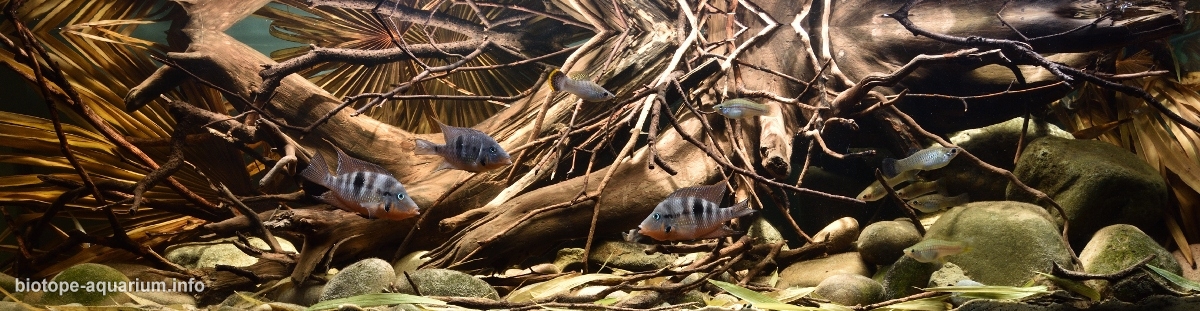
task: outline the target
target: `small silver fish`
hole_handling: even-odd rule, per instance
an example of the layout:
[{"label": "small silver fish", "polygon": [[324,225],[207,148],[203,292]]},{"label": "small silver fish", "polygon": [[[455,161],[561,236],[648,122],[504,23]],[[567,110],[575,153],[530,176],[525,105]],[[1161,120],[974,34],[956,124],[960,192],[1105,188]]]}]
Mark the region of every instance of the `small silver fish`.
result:
[{"label": "small silver fish", "polygon": [[563,91],[573,94],[586,101],[593,102],[602,101],[615,98],[613,94],[599,85],[591,81],[585,80],[576,80],[568,76],[557,69],[553,69],[548,76],[548,81],[553,91]]},{"label": "small silver fish", "polygon": [[[861,192],[856,198],[865,201],[875,201],[880,199],[887,195],[886,189],[877,181],[875,181]],[[889,185],[893,187],[897,185],[913,179],[916,175],[917,171],[906,171],[899,175],[886,179]]]},{"label": "small silver fish", "polygon": [[741,98],[736,98],[727,100],[713,107],[714,110],[728,118],[735,119],[747,119],[767,114],[769,110],[768,106],[749,100]]},{"label": "small silver fish", "polygon": [[403,185],[385,169],[377,165],[350,157],[335,146],[338,156],[337,175],[330,175],[327,164],[319,152],[311,159],[308,167],[301,172],[301,176],[330,190],[316,198],[331,205],[350,211],[365,215],[369,218],[400,220],[419,215],[419,208],[407,193]]},{"label": "small silver fish", "polygon": [[935,192],[944,195],[946,191],[937,179],[932,181],[920,182],[915,182],[897,190],[897,194],[901,199],[908,200],[927,194]]},{"label": "small silver fish", "polygon": [[944,263],[947,256],[960,254],[971,250],[970,246],[963,242],[957,241],[949,241],[934,239],[926,239],[910,247],[903,250],[903,254],[920,262],[927,263],[937,262]]},{"label": "small silver fish", "polygon": [[434,171],[450,168],[473,172],[482,172],[506,166],[512,164],[511,158],[495,140],[483,132],[469,128],[450,126],[437,122],[447,144],[441,145],[421,139],[416,139],[414,153],[418,155],[439,155],[445,159]]},{"label": "small silver fish", "polygon": [[661,241],[685,241],[723,237],[737,233],[723,224],[728,220],[752,214],[757,212],[749,207],[747,199],[727,208],[720,208],[719,204],[723,200],[727,182],[723,182],[715,185],[687,187],[676,190],[656,206],[652,213],[639,225],[639,233]]},{"label": "small silver fish", "polygon": [[908,201],[909,205],[910,205],[924,213],[933,213],[948,208],[968,203],[970,200],[968,194],[964,193],[956,196],[949,197],[938,193],[934,193],[918,197],[915,199]]},{"label": "small silver fish", "polygon": [[920,150],[905,158],[898,160],[891,158],[885,158],[880,169],[885,176],[890,177],[898,175],[900,173],[911,170],[931,170],[941,168],[945,166],[956,156],[960,153],[960,149],[956,147],[950,148],[938,146],[931,148]]}]

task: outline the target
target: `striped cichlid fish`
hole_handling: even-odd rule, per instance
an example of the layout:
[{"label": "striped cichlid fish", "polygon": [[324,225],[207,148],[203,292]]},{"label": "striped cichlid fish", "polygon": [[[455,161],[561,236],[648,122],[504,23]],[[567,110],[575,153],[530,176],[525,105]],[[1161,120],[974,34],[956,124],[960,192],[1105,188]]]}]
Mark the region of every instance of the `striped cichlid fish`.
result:
[{"label": "striped cichlid fish", "polygon": [[937,262],[944,263],[947,256],[956,255],[965,252],[970,251],[971,247],[964,242],[956,241],[948,241],[936,239],[926,239],[910,247],[903,250],[903,254],[920,262],[927,263]]},{"label": "striped cichlid fish", "polygon": [[947,196],[937,193],[916,197],[918,198],[908,201],[909,205],[910,205],[924,213],[933,213],[948,208],[964,204],[970,202],[968,194],[964,193],[956,196]]},{"label": "striped cichlid fish", "polygon": [[661,241],[684,241],[725,237],[736,232],[723,224],[728,220],[752,214],[757,212],[749,207],[747,199],[727,208],[720,208],[719,204],[723,200],[727,182],[723,182],[715,185],[687,187],[676,190],[656,206],[652,213],[639,225],[639,233]]},{"label": "striped cichlid fish", "polygon": [[767,114],[769,110],[767,105],[762,104],[743,98],[736,98],[727,100],[713,107],[717,112],[728,118],[735,119],[746,119]]},{"label": "striped cichlid fish", "polygon": [[602,101],[615,98],[615,95],[594,82],[582,79],[578,80],[568,76],[557,69],[553,69],[548,76],[548,82],[553,91],[563,91],[573,94],[586,101],[593,102]]},{"label": "striped cichlid fish", "polygon": [[301,172],[301,176],[330,190],[316,198],[331,205],[374,218],[401,220],[419,215],[419,208],[407,193],[403,185],[385,169],[377,165],[350,157],[335,146],[338,156],[337,175],[330,175],[327,164],[319,152],[311,159],[308,167]]},{"label": "striped cichlid fish", "polygon": [[900,173],[911,170],[931,170],[941,168],[945,166],[956,156],[960,153],[960,149],[956,147],[949,148],[937,146],[918,151],[903,159],[898,160],[891,158],[885,158],[880,169],[886,177],[891,177],[896,176]]},{"label": "striped cichlid fish", "polygon": [[944,195],[946,191],[937,179],[932,181],[918,182],[912,183],[902,188],[896,190],[898,195],[901,199],[908,200],[927,194],[936,192]]},{"label": "striped cichlid fish", "polygon": [[[877,181],[875,181],[861,192],[856,198],[863,201],[875,201],[880,199],[887,195],[887,190]],[[907,171],[896,176],[886,179],[889,185],[894,187],[899,184],[915,179],[917,171]]]},{"label": "striped cichlid fish", "polygon": [[499,144],[493,138],[482,132],[475,129],[451,126],[438,122],[447,145],[441,145],[421,139],[416,139],[414,152],[418,155],[440,155],[444,160],[434,171],[450,168],[473,172],[482,172],[506,166],[512,164],[511,158]]}]

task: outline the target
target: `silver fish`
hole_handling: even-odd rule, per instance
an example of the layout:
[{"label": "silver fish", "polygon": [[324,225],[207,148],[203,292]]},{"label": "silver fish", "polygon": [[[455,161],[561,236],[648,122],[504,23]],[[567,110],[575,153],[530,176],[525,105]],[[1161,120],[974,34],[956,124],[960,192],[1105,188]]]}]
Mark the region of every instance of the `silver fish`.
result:
[{"label": "silver fish", "polygon": [[937,179],[932,181],[920,182],[915,182],[897,190],[897,194],[901,199],[908,200],[927,194],[935,192],[944,195],[946,191]]},{"label": "silver fish", "polygon": [[966,243],[958,241],[949,241],[934,239],[926,239],[910,247],[903,250],[903,254],[920,262],[928,263],[937,262],[945,263],[945,257],[970,251],[971,247]]},{"label": "silver fish", "polygon": [[[887,195],[886,189],[877,181],[875,181],[861,192],[856,198],[859,200],[868,201],[876,201]],[[916,175],[916,171],[907,171],[894,177],[888,178],[886,180],[891,187],[912,180]]]},{"label": "silver fish", "polygon": [[932,213],[944,209],[968,203],[970,200],[968,194],[964,193],[956,196],[948,197],[941,194],[934,193],[918,197],[908,202],[910,205],[924,213]]},{"label": "silver fish", "polygon": [[956,156],[960,153],[960,149],[956,147],[950,148],[938,146],[931,148],[920,150],[905,158],[898,160],[891,158],[885,158],[880,169],[885,176],[890,177],[896,176],[900,173],[911,170],[931,170],[941,168],[945,166]]},{"label": "silver fish", "polygon": [[764,115],[768,113],[768,106],[756,102],[741,98],[736,98],[734,99],[730,99],[713,107],[717,112],[728,118],[734,119],[751,118]]},{"label": "silver fish", "polygon": [[350,211],[365,215],[369,218],[400,220],[419,215],[419,208],[407,193],[403,185],[385,169],[377,165],[350,157],[335,146],[338,156],[337,175],[330,175],[327,164],[319,152],[311,159],[308,167],[301,172],[301,176],[330,190],[316,198],[331,205]]},{"label": "silver fish", "polygon": [[414,152],[418,155],[439,155],[445,159],[434,171],[450,168],[473,172],[482,172],[506,166],[512,164],[511,158],[495,140],[483,132],[469,128],[450,126],[437,122],[447,144],[441,145],[421,139],[416,139]]},{"label": "silver fish", "polygon": [[639,233],[661,241],[684,241],[724,237],[737,233],[723,224],[728,220],[752,214],[757,212],[749,207],[747,199],[727,208],[720,208],[719,204],[723,200],[727,183],[723,182],[715,185],[687,187],[676,190],[656,206],[652,213],[639,225]]},{"label": "silver fish", "polygon": [[553,69],[549,75],[548,80],[550,86],[553,91],[564,91],[575,95],[586,101],[593,102],[602,101],[615,98],[613,94],[599,85],[591,81],[574,79],[568,76],[557,69]]}]

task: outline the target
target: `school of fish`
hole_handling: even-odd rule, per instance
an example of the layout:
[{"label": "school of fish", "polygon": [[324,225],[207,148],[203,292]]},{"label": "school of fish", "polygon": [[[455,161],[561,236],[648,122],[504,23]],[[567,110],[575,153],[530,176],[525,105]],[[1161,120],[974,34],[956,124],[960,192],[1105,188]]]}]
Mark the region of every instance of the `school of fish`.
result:
[{"label": "school of fish", "polygon": [[714,185],[687,187],[678,189],[661,201],[639,226],[639,234],[661,241],[688,241],[701,239],[720,238],[738,233],[727,226],[725,222],[735,218],[746,216],[757,212],[749,207],[747,199],[726,208],[721,208],[720,204],[723,200],[727,185],[727,181]]}]

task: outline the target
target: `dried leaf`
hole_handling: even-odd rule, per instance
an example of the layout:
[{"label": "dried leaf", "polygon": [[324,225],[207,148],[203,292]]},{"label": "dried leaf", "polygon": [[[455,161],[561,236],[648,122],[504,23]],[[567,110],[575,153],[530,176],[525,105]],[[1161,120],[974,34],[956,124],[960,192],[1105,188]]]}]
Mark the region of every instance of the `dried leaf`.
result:
[{"label": "dried leaf", "polygon": [[1153,265],[1147,264],[1146,267],[1175,284],[1189,291],[1200,291],[1200,284],[1192,281],[1161,268],[1159,268]]},{"label": "dried leaf", "polygon": [[437,304],[442,305],[447,304],[442,301],[430,298],[405,294],[395,293],[376,293],[323,301],[309,307],[306,311],[338,309],[340,305],[355,305],[361,307],[368,307],[403,304]]}]

